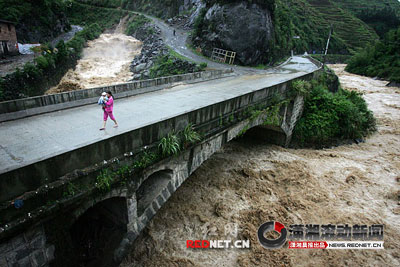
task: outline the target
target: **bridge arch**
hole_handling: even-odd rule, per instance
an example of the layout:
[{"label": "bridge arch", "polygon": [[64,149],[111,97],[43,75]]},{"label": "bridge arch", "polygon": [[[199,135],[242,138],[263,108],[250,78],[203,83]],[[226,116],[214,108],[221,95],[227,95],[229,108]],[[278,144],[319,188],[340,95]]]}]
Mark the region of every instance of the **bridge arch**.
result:
[{"label": "bridge arch", "polygon": [[[138,219],[147,213],[147,219],[150,219],[153,215],[152,213],[157,211],[164,203],[169,197],[170,193],[166,193],[168,187],[172,188],[174,181],[174,171],[169,168],[154,170],[148,175],[140,185],[136,191],[137,207],[137,213]],[[169,190],[173,192],[175,190]]]},{"label": "bridge arch", "polygon": [[125,197],[115,196],[99,202],[89,208],[82,214],[76,220],[69,229],[69,233],[71,240],[73,253],[76,260],[77,266],[113,266],[113,254],[120,244],[127,231],[128,217],[127,201]]}]

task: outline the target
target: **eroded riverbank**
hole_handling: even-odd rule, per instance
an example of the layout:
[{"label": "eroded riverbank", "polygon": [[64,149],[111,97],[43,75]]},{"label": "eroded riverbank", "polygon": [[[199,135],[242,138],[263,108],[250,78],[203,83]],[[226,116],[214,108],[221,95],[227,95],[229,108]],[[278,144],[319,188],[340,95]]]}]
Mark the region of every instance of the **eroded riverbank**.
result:
[{"label": "eroded riverbank", "polygon": [[[337,148],[320,150],[300,149],[287,149],[245,139],[229,143],[198,169],[174,194],[153,219],[151,223],[136,241],[130,254],[121,266],[295,266],[323,265],[386,266],[400,266],[400,224],[399,220],[400,210],[398,199],[400,180],[400,88],[385,87],[386,82],[350,74],[343,71],[345,65],[332,65],[344,88],[364,93],[365,98],[377,119],[378,131],[368,138],[365,143],[346,145]],[[342,251],[322,250],[290,250],[286,249],[266,250],[259,245],[256,234],[259,225],[269,220],[276,220],[288,225],[293,223],[338,224],[385,224],[385,250],[346,250]],[[251,239],[251,248],[247,250],[230,249],[226,250],[194,250],[186,248],[186,239]],[[238,225],[238,234],[236,238],[225,230]]]}]

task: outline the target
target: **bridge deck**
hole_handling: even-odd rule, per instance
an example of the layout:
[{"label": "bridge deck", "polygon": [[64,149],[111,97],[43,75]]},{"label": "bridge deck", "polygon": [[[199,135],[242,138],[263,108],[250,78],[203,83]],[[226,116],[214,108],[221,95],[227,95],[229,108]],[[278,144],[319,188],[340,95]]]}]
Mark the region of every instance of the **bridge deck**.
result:
[{"label": "bridge deck", "polygon": [[102,109],[97,105],[89,105],[2,123],[0,125],[1,142],[0,147],[0,173],[4,173],[53,156],[126,132],[136,129],[182,114],[232,98],[295,78],[314,71],[318,68],[306,58],[294,57],[289,63],[266,74],[248,75],[232,77],[189,85],[179,85],[169,89],[122,99],[116,99],[114,107],[114,114],[120,125],[117,129],[112,128],[113,122],[109,120],[106,131],[98,131],[102,123]]}]

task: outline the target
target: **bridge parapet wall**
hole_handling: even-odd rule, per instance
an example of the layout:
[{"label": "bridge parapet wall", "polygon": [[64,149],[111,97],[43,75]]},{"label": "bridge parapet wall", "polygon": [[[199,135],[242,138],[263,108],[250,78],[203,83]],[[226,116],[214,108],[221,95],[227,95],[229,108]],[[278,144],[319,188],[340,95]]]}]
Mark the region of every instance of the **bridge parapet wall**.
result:
[{"label": "bridge parapet wall", "polygon": [[215,79],[232,75],[232,70],[228,69],[226,70],[215,70],[184,74],[133,82],[118,84],[110,86],[92,88],[55,94],[38,96],[2,102],[0,102],[0,122],[8,121],[69,108],[97,103],[98,99],[102,92],[111,91],[117,97],[128,97],[140,94],[147,93],[164,89],[166,85],[169,85],[178,82],[185,81],[190,83]]}]

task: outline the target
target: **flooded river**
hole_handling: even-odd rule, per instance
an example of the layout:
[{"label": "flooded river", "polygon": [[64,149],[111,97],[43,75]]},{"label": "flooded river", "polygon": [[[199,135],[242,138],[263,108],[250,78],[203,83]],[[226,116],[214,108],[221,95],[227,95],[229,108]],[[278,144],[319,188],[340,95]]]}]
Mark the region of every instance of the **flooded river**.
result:
[{"label": "flooded river", "polygon": [[[351,74],[344,72],[344,65],[330,65],[340,77],[341,84],[345,88],[361,92],[377,118],[378,130],[363,143],[321,150],[301,149],[289,149],[245,139],[231,142],[202,165],[172,196],[136,241],[133,249],[121,266],[299,266],[400,266],[400,215],[399,196],[400,174],[400,88],[386,87],[386,82]],[[263,249],[257,241],[256,232],[261,223],[273,220],[279,221],[286,225],[293,224],[385,224],[384,250],[290,250],[286,248],[271,250]],[[186,249],[187,239],[206,239],[210,240],[223,239],[250,239],[251,249]]]},{"label": "flooded river", "polygon": [[99,38],[88,42],[88,47],[84,48],[82,57],[78,62],[75,69],[70,69],[63,77],[58,86],[52,88],[46,92],[48,94],[74,90],[90,88],[115,84],[127,82],[131,79],[133,74],[130,70],[130,65],[135,56],[139,55],[141,50],[141,42],[134,38],[119,32],[118,29],[113,33],[102,33]]}]

